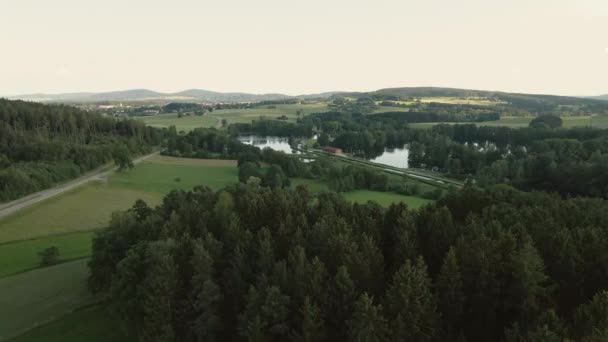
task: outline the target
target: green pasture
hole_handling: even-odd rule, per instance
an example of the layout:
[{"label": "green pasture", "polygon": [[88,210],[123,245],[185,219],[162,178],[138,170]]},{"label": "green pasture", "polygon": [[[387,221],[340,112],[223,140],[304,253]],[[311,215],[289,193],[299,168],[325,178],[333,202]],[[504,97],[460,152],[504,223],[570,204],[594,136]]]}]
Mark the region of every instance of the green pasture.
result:
[{"label": "green pasture", "polygon": [[212,116],[207,113],[202,116],[198,116],[190,115],[179,118],[176,113],[172,113],[168,114],[163,114],[152,116],[137,117],[137,119],[142,120],[147,125],[154,127],[168,127],[172,125],[176,126],[177,131],[188,131],[202,127],[217,127],[220,123],[217,118]]},{"label": "green pasture", "polygon": [[122,322],[116,317],[105,306],[97,305],[70,313],[52,322],[33,329],[22,335],[10,341],[13,342],[120,342],[125,342],[135,340],[128,338],[122,327]]},{"label": "green pasture", "polygon": [[[411,208],[417,208],[433,201],[411,196],[402,195],[392,192],[385,192],[366,190],[356,190],[351,192],[341,193],[344,198],[350,201],[360,203],[365,203],[369,201],[374,201],[385,207],[387,207],[394,203],[402,202],[406,204]],[[324,182],[311,179],[295,178],[290,180],[292,188],[301,185],[306,186],[311,193],[319,193],[325,191],[329,191],[328,185]]]},{"label": "green pasture", "polygon": [[92,303],[95,299],[86,288],[86,280],[88,276],[87,258],[65,263],[50,267],[38,269],[4,278],[0,278],[0,340],[6,339],[58,318],[80,307]]},{"label": "green pasture", "polygon": [[198,185],[206,185],[215,190],[219,189],[238,182],[238,169],[234,166],[217,166],[209,167],[190,165],[162,164],[158,163],[144,162],[139,165],[134,169],[113,175],[109,181],[112,187],[155,193],[165,194],[174,189],[181,189],[188,190]]},{"label": "green pasture", "polygon": [[149,203],[160,203],[161,196],[157,194],[131,190],[110,185],[99,182],[93,182],[21,210],[0,220],[0,242],[30,239],[52,235],[83,231],[89,231],[104,226],[108,221],[112,212],[129,208],[138,199],[142,199]]},{"label": "green pasture", "polygon": [[36,239],[12,242],[0,244],[0,278],[39,267],[40,260],[38,253],[46,248],[54,246],[60,250],[59,261],[63,262],[91,255],[91,242],[94,232],[82,232],[48,237]]}]

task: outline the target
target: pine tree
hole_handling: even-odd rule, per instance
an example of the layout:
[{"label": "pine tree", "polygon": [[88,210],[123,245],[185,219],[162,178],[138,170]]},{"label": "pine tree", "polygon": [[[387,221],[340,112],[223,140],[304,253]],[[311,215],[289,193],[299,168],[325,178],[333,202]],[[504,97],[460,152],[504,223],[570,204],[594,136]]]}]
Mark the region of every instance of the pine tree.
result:
[{"label": "pine tree", "polygon": [[450,248],[444,259],[443,263],[435,285],[438,301],[438,308],[442,315],[443,331],[446,340],[453,340],[457,337],[464,310],[464,298],[462,278],[459,267],[458,262],[454,248]]},{"label": "pine tree", "polygon": [[172,241],[160,241],[151,244],[148,249],[147,260],[149,267],[138,291],[138,296],[142,310],[142,319],[143,323],[140,333],[140,340],[156,342],[169,342],[174,340],[175,338],[172,322],[173,313],[172,308],[172,301],[177,279],[176,274],[176,266],[170,251],[174,245]]},{"label": "pine tree", "polygon": [[374,299],[364,292],[354,304],[352,318],[348,323],[348,330],[349,341],[358,342],[380,342],[389,341],[389,331],[387,322],[383,315],[381,305],[374,305],[373,300]]},{"label": "pine tree", "polygon": [[193,295],[194,293],[193,305],[196,313],[196,317],[193,326],[194,333],[198,341],[215,341],[219,340],[219,333],[221,329],[221,324],[220,307],[222,296],[221,290],[213,278],[213,261],[211,256],[204,247],[201,241],[194,246],[192,261],[193,275],[192,279]]},{"label": "pine tree", "polygon": [[608,340],[608,291],[601,291],[593,297],[591,301],[580,306],[575,313],[575,318],[573,327],[573,331],[577,339],[587,342],[606,341]]},{"label": "pine tree", "polygon": [[318,306],[308,297],[306,297],[303,304],[300,309],[299,312],[300,331],[295,334],[295,340],[301,342],[313,342],[324,341],[327,335],[324,319]]},{"label": "pine tree", "polygon": [[386,305],[389,316],[390,326],[392,335],[390,340],[399,341],[431,341],[437,334],[437,327],[439,315],[436,311],[436,303],[430,288],[431,284],[427,273],[427,269],[422,257],[419,257],[415,265],[408,260],[395,274],[393,280],[386,294]]}]

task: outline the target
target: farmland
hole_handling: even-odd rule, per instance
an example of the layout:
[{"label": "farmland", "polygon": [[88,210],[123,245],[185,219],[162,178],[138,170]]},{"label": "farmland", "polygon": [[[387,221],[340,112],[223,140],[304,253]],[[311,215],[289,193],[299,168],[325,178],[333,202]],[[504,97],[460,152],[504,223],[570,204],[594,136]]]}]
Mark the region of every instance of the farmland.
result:
[{"label": "farmland", "polygon": [[209,115],[199,116],[186,116],[178,118],[177,114],[162,114],[154,116],[143,116],[137,118],[143,121],[148,125],[155,127],[168,127],[175,124],[177,131],[189,131],[195,128],[204,127],[215,127],[220,123],[217,118]]},{"label": "farmland", "polygon": [[86,280],[88,273],[86,258],[50,267],[27,272],[10,277],[0,278],[0,320],[0,340],[12,336],[59,317],[70,311],[94,301],[94,299],[86,288]]},{"label": "farmland", "polygon": [[33,329],[11,341],[14,342],[39,342],[46,341],[79,342],[83,341],[92,342],[122,342],[131,341],[134,339],[129,339],[123,331],[120,321],[105,307],[99,305],[93,307],[82,309],[68,314],[57,320]]},{"label": "farmland", "polygon": [[[562,117],[563,123],[563,127],[567,128],[580,127],[589,127],[601,129],[608,128],[608,116],[568,116]],[[503,127],[516,128],[527,127],[534,117],[503,117],[497,121],[491,121],[476,123],[479,126],[485,126],[496,127],[503,126]],[[409,126],[416,128],[422,128],[426,129],[441,123],[414,123]],[[442,123],[445,124],[459,124],[457,123]]]},{"label": "farmland", "polygon": [[254,108],[234,109],[219,109],[201,116],[186,115],[180,118],[176,113],[137,117],[148,125],[155,127],[168,127],[174,125],[178,132],[183,131],[187,132],[196,128],[211,127],[220,127],[222,120],[226,120],[226,124],[237,123],[247,123],[261,118],[272,119],[278,119],[284,116],[289,121],[295,121],[299,115],[305,115],[316,112],[322,112],[327,110],[327,104],[320,102],[318,103],[296,104],[281,104],[269,106],[265,106],[261,105]]},{"label": "farmland", "polygon": [[81,232],[75,233],[53,236],[30,240],[18,241],[0,244],[0,278],[9,275],[33,269],[39,266],[39,259],[37,253],[50,246],[56,246],[60,251],[59,261],[62,262],[84,257],[90,255],[91,247],[90,243],[94,233],[92,232]]}]

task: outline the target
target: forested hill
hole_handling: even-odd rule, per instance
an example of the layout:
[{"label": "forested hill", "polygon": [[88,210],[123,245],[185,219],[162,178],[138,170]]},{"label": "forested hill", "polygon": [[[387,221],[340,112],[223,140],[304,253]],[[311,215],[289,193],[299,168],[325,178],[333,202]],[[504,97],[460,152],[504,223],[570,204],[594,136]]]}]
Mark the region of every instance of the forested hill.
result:
[{"label": "forested hill", "polygon": [[110,161],[117,154],[137,155],[150,150],[152,145],[160,144],[164,133],[158,129],[146,127],[143,123],[131,120],[120,120],[82,111],[69,106],[47,105],[21,101],[15,101],[0,99],[0,202],[17,198],[49,187],[55,183],[69,180]]},{"label": "forested hill", "polygon": [[409,98],[442,97],[473,98],[484,98],[493,100],[506,106],[528,110],[543,111],[549,111],[557,109],[561,107],[573,107],[584,110],[604,111],[608,111],[608,102],[602,101],[596,98],[584,98],[564,96],[512,93],[493,91],[431,87],[408,87],[406,88],[387,88],[365,93],[343,93],[342,96],[353,96],[358,97],[365,96],[369,96],[376,99],[384,99],[393,100]]}]

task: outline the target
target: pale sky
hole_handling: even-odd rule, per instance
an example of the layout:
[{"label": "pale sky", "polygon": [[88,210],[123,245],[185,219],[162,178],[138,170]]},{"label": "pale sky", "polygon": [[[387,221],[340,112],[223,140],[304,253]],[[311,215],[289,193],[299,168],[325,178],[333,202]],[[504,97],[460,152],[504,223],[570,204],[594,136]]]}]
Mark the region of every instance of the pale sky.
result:
[{"label": "pale sky", "polygon": [[608,93],[608,0],[171,0],[0,0],[0,95],[119,90],[141,88],[170,92],[193,88],[223,91],[299,94],[338,90],[364,91],[398,86],[437,86],[572,95],[594,95]]}]

